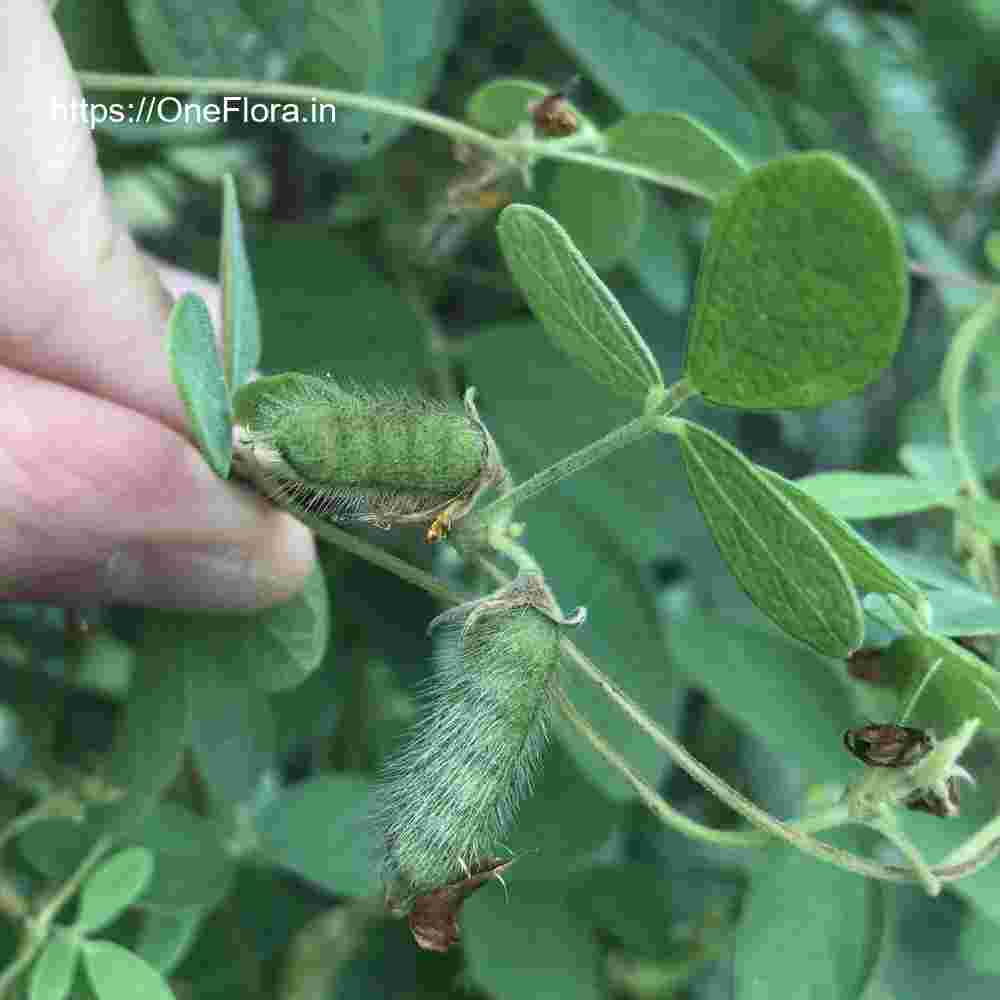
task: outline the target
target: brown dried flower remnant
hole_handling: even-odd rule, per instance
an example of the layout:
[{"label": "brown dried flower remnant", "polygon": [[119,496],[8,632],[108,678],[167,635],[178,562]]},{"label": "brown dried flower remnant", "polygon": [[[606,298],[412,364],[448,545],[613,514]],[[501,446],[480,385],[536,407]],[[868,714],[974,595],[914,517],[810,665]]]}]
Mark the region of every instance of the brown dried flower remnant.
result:
[{"label": "brown dried flower remnant", "polygon": [[[465,899],[493,878],[502,883],[502,874],[514,861],[488,857],[472,865],[466,877],[419,896],[413,903],[408,916],[408,922],[416,943],[421,949],[440,952],[445,952],[460,940],[460,929],[458,923],[458,913]],[[386,900],[391,910],[395,908],[392,900]]]}]

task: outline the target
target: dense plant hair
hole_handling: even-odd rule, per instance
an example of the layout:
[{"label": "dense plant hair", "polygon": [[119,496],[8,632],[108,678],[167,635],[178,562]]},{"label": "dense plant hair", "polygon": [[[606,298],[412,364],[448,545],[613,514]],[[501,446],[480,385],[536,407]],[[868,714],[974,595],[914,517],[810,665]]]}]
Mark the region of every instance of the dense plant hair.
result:
[{"label": "dense plant hair", "polygon": [[559,661],[560,625],[543,611],[531,606],[475,611],[462,628],[450,624],[437,657],[437,672],[426,690],[427,714],[402,750],[385,768],[374,817],[379,843],[384,849],[383,872],[391,902],[401,907],[418,894],[455,880],[494,850],[510,824],[520,801],[529,793],[534,770],[544,745]]},{"label": "dense plant hair", "polygon": [[385,527],[402,522],[431,520],[448,507],[455,518],[466,511],[480,491],[502,478],[492,440],[479,420],[470,397],[463,412],[414,393],[386,389],[370,390],[357,386],[343,387],[331,378],[297,374],[264,378],[243,389],[236,400],[240,456],[269,494],[305,511],[334,520],[361,520]]}]

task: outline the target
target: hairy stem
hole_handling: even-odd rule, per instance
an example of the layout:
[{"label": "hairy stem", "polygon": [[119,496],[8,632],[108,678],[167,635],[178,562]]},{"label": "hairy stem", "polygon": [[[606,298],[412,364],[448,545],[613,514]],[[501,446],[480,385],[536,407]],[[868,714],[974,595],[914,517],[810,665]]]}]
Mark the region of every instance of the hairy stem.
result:
[{"label": "hairy stem", "polygon": [[712,196],[688,178],[663,173],[645,166],[590,153],[574,151],[558,140],[539,140],[519,137],[506,139],[497,138],[456,120],[402,103],[370,95],[334,89],[277,82],[227,78],[164,77],[82,71],[77,74],[82,88],[93,90],[130,90],[142,93],[218,95],[238,95],[250,98],[329,103],[347,108],[391,116],[450,137],[454,140],[490,150],[495,156],[527,160],[538,158],[577,163],[637,178],[707,200],[713,200]]},{"label": "hairy stem", "polygon": [[613,430],[603,437],[568,455],[532,476],[479,511],[479,518],[488,523],[500,510],[513,511],[517,506],[563,480],[602,460],[647,435],[659,429],[661,420],[676,409],[697,391],[683,378],[671,386],[655,411],[646,413]]}]

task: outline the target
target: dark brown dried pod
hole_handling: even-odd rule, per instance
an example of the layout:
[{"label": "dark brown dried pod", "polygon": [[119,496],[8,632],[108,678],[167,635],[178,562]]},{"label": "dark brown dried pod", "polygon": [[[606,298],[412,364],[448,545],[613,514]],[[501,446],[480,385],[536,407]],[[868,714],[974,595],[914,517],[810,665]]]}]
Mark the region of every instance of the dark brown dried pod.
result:
[{"label": "dark brown dried pod", "polygon": [[934,744],[932,737],[922,729],[887,723],[870,723],[864,726],[845,731],[843,738],[846,749],[861,761],[870,766],[897,768],[912,766],[929,753]]}]

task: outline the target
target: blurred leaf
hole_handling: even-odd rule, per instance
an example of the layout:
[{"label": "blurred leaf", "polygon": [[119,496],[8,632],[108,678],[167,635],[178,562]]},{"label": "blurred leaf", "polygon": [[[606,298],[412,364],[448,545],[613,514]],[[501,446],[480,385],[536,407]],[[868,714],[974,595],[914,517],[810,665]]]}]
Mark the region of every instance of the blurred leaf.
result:
[{"label": "blurred leaf", "polygon": [[[455,0],[432,0],[416,5],[408,0],[349,0],[345,3],[329,4],[314,0],[304,57],[297,64],[293,75],[296,82],[344,88],[417,106],[424,104],[434,90],[446,53],[455,40],[461,8]],[[341,114],[339,107],[336,124],[301,124],[297,133],[308,147],[320,155],[351,163],[374,156],[411,126],[395,116],[351,110]]]},{"label": "blurred leaf", "polygon": [[809,780],[820,782],[840,781],[851,773],[850,758],[844,751],[841,738],[844,729],[856,724],[858,706],[842,671],[815,652],[779,635],[771,634],[704,612],[692,612],[682,617],[671,617],[666,630],[670,649],[678,668],[688,674],[691,684],[707,692],[726,714],[738,720],[784,760],[795,762],[805,769]]},{"label": "blurred leaf", "polygon": [[79,950],[76,939],[69,933],[57,929],[48,939],[32,970],[28,995],[29,1000],[64,1000],[70,992],[75,974],[79,955]]},{"label": "blurred leaf", "polygon": [[219,661],[207,661],[187,671],[191,748],[198,768],[214,800],[233,809],[251,802],[263,778],[275,768],[275,723],[266,694],[250,684],[237,666]]},{"label": "blurred leaf", "polygon": [[317,777],[286,789],[277,800],[257,815],[256,824],[264,854],[271,860],[334,893],[345,896],[366,896],[374,890],[378,877],[373,859],[377,859],[378,845],[371,845],[369,824],[371,784],[366,778],[344,774]]},{"label": "blurred leaf", "polygon": [[395,288],[376,272],[371,263],[323,226],[288,225],[256,229],[249,248],[257,285],[262,329],[266,331],[262,364],[265,370],[328,373],[340,380],[413,387],[426,361],[416,317]]},{"label": "blurred leaf", "polygon": [[[176,632],[170,619],[155,616],[147,624],[137,650],[137,667],[114,751],[109,761],[109,783],[125,790],[125,798],[109,808],[119,824],[126,827],[153,808],[164,790],[174,779],[179,771],[188,735],[188,710],[184,671],[176,661]],[[115,819],[109,817],[108,822],[114,825]]]},{"label": "blurred leaf", "polygon": [[742,159],[712,130],[688,115],[655,111],[650,111],[627,116],[606,131],[607,156],[649,167],[667,175],[679,177],[700,191],[705,199],[714,200],[728,190],[746,174],[747,168]]},{"label": "blurred leaf", "polygon": [[963,478],[959,464],[952,450],[944,445],[915,443],[903,445],[899,451],[899,460],[910,475],[918,479],[930,481],[943,489],[947,486],[953,495],[958,493]]},{"label": "blurred leaf", "polygon": [[309,0],[294,0],[277,6],[265,0],[219,0],[207,7],[188,0],[127,0],[134,31],[146,60],[158,74],[166,76],[227,77],[274,80],[284,76],[305,38]]},{"label": "blurred leaf", "polygon": [[963,258],[933,227],[929,219],[921,215],[905,220],[904,231],[908,242],[913,246],[916,256],[931,270],[944,276],[942,280],[933,282],[937,291],[948,310],[960,310],[973,307],[984,297],[984,291],[961,283],[948,280],[949,275],[961,278],[974,278],[975,276]]},{"label": "blurred leaf", "polygon": [[1000,976],[1000,951],[997,947],[997,943],[1000,938],[1000,924],[974,910],[965,915],[960,938],[960,951],[964,960],[979,972],[988,975]]},{"label": "blurred leaf", "polygon": [[140,933],[135,945],[135,953],[165,975],[170,974],[193,945],[204,915],[204,910],[198,906],[173,912],[165,911],[149,911],[145,913]]},{"label": "blurred leaf", "polygon": [[875,379],[896,353],[907,313],[908,283],[902,244],[889,209],[870,181],[842,159],[823,152],[792,155],[757,168],[717,202],[701,266],[689,339],[687,367],[692,384],[712,403],[743,408],[814,407],[849,396]]},{"label": "blurred leaf", "polygon": [[78,70],[130,73],[144,72],[146,68],[132,33],[124,0],[106,0],[96,3],[91,0],[62,0],[52,13],[73,67]]},{"label": "blurred leaf", "polygon": [[516,861],[504,877],[513,892],[523,885],[537,885],[544,882],[561,882],[572,875],[582,862],[605,843],[623,817],[623,807],[605,796],[580,767],[560,741],[555,740],[546,748],[530,795],[519,809],[516,819],[504,842]]},{"label": "blurred leaf", "polygon": [[84,962],[90,981],[99,1000],[134,1000],[137,996],[146,1000],[174,1000],[174,995],[166,981],[153,967],[122,946],[109,941],[87,941],[83,946]]},{"label": "blurred leaf", "polygon": [[995,271],[1000,272],[1000,231],[995,230],[988,233],[984,243],[983,250],[989,264]]},{"label": "blurred leaf", "polygon": [[594,379],[624,396],[643,401],[651,388],[664,384],[657,362],[618,302],[575,247],[567,233],[551,216],[530,205],[511,205],[502,211],[497,227],[501,248],[517,283],[532,309],[553,341],[572,359],[588,370]]},{"label": "blurred leaf", "polygon": [[909,636],[897,638],[884,653],[883,662],[886,676],[891,676],[897,691],[902,695],[940,658],[942,662],[928,682],[912,716],[918,721],[935,728],[953,728],[966,719],[979,717],[985,730],[1000,731],[1000,674],[974,654],[942,636]]},{"label": "blurred leaf", "polygon": [[[790,846],[770,847],[766,859],[754,871],[741,929],[736,938],[736,1000],[755,1000],[764,996],[845,998],[858,997],[881,944],[881,915],[877,888],[866,880],[808,856]],[[839,834],[836,842],[856,848],[856,837]]]},{"label": "blurred leaf", "polygon": [[522,884],[506,899],[500,885],[487,885],[467,901],[460,916],[460,923],[469,971],[475,983],[497,1000],[522,1000],[527,982],[532,996],[553,1000],[596,1000],[605,994],[598,987],[599,952],[597,943],[586,923],[573,915],[563,897],[570,883],[537,885]]},{"label": "blurred leaf", "polygon": [[961,183],[971,164],[963,135],[949,117],[940,86],[926,71],[926,56],[910,23],[902,18],[886,16],[870,20],[846,8],[838,8],[835,16],[825,19],[840,44],[840,59],[865,105],[871,129],[881,145],[927,182],[940,188],[955,187]]},{"label": "blurred leaf", "polygon": [[79,909],[74,928],[80,934],[93,934],[111,922],[141,896],[150,883],[154,868],[154,857],[148,849],[141,847],[133,847],[119,852],[102,863],[88,878],[81,889]]},{"label": "blurred leaf", "polygon": [[[864,1000],[875,1000],[886,996],[911,1000],[936,1000],[944,994],[970,1000],[992,1000],[996,995],[998,980],[976,972],[961,960],[961,927],[971,915],[961,897],[963,880],[956,884],[956,891],[946,892],[935,898],[930,897],[918,886],[893,886],[890,895],[890,921],[888,947],[876,980],[886,992],[871,996],[865,994]],[[936,823],[940,833],[954,837],[953,823]],[[918,814],[907,811],[907,821]],[[936,856],[938,848],[931,848],[930,856]]]},{"label": "blurred leaf", "polygon": [[862,613],[845,568],[820,532],[736,449],[714,433],[687,421],[680,421],[678,435],[691,489],[728,566],[752,601],[787,633],[828,655],[845,656],[861,644],[863,633]]},{"label": "blurred leaf", "polygon": [[948,483],[938,484],[903,476],[848,472],[825,472],[799,479],[795,484],[799,489],[840,517],[848,519],[863,519],[889,517],[925,510],[935,507],[948,507],[954,499],[954,492]]},{"label": "blurred leaf", "polygon": [[155,642],[158,657],[173,659],[173,669],[185,671],[212,671],[218,664],[230,674],[264,691],[276,691],[295,686],[311,674],[323,659],[329,637],[330,615],[324,575],[317,565],[311,572],[302,591],[288,601],[251,614],[223,613],[201,614],[150,610],[147,615],[147,628],[155,630],[148,646]]},{"label": "blurred leaf", "polygon": [[565,229],[578,250],[595,269],[609,268],[635,246],[644,223],[645,201],[643,190],[634,178],[573,163],[558,163],[545,198],[546,207]]},{"label": "blurred leaf", "polygon": [[[507,137],[520,125],[530,121],[531,116],[527,105],[541,100],[553,93],[553,88],[534,81],[522,79],[493,79],[478,88],[466,102],[465,115],[470,123],[496,136]],[[566,102],[581,123],[595,127],[570,100]]]},{"label": "blurred leaf", "polygon": [[[964,424],[965,396],[963,385],[968,379],[979,343],[988,343],[987,339],[996,330],[1000,316],[1000,299],[995,296],[985,302],[963,322],[951,340],[940,375],[940,392],[954,449],[963,453],[957,456],[966,464],[975,460],[969,430]],[[982,477],[989,475],[987,468],[978,468],[973,471]],[[997,442],[997,433],[995,425],[992,429],[994,448]]]},{"label": "blurred leaf", "polygon": [[219,275],[221,285],[222,319],[226,382],[231,394],[246,382],[252,370],[259,364],[261,353],[260,324],[255,293],[245,247],[235,184],[231,175],[227,173],[223,178],[223,220]]},{"label": "blurred leaf", "polygon": [[[997,383],[992,375],[977,383],[973,380],[966,380],[961,391],[961,425],[964,442],[975,468],[983,478],[990,478],[1000,471],[1000,395],[997,391]],[[901,414],[900,431],[903,438],[913,445],[934,446],[950,450],[950,440],[944,409],[938,392],[934,391],[912,402]]]},{"label": "blurred leaf", "polygon": [[575,916],[584,921],[596,931],[613,934],[630,954],[653,958],[669,956],[671,944],[671,874],[647,863],[613,864],[600,863],[580,872],[569,889],[568,904]]},{"label": "blurred leaf", "polygon": [[[1000,632],[1000,604],[987,593],[977,589],[959,571],[953,564],[928,556],[924,556],[883,547],[880,554],[893,568],[929,588],[924,595],[930,604],[932,628],[936,633],[946,636],[983,635]],[[869,594],[864,601],[866,611],[876,611],[887,622],[901,631],[906,629],[880,594]]]},{"label": "blurred leaf", "polygon": [[855,585],[865,592],[895,593],[916,608],[924,600],[919,588],[894,570],[878,551],[847,524],[814,499],[811,494],[801,489],[799,483],[792,483],[777,474],[758,466],[769,482],[781,492],[824,538],[843,563]]},{"label": "blurred leaf", "polygon": [[155,866],[150,884],[138,904],[143,910],[156,913],[185,911],[193,907],[215,907],[226,894],[233,880],[235,864],[230,855],[226,829],[212,821],[199,816],[177,802],[165,801],[125,838],[127,842],[143,845],[155,854]]},{"label": "blurred leaf", "polygon": [[987,594],[970,588],[959,590],[935,590],[928,593],[934,629],[941,634],[950,636],[965,635],[987,635],[1000,633],[1000,604]]},{"label": "blurred leaf", "polygon": [[992,541],[1000,543],[1000,503],[989,498],[980,499],[960,500],[956,509],[961,518],[966,519],[980,531],[986,534]]},{"label": "blurred leaf", "polygon": [[[32,737],[17,713],[7,705],[0,703],[0,774],[9,780],[15,777],[30,764],[33,754]],[[0,634],[0,642],[9,637]],[[7,658],[4,651],[0,656],[0,660]]]},{"label": "blurred leaf", "polygon": [[232,454],[231,418],[228,393],[217,351],[215,336],[207,306],[199,296],[193,293],[186,293],[173,305],[168,322],[168,347],[172,378],[184,404],[193,435],[206,460],[220,477],[228,479]]},{"label": "blurred leaf", "polygon": [[628,262],[645,290],[662,309],[676,313],[685,310],[689,304],[692,267],[691,254],[676,216],[666,204],[658,201],[652,204],[637,244],[628,255]]},{"label": "blurred leaf", "polygon": [[98,824],[92,821],[77,822],[71,819],[59,818],[38,822],[16,838],[18,853],[37,871],[52,881],[65,881],[74,875],[102,833]]},{"label": "blurred leaf", "polygon": [[765,97],[750,75],[696,25],[664,8],[625,0],[533,0],[547,22],[582,65],[585,71],[630,113],[672,108],[705,121],[734,145],[754,157],[770,156],[780,151],[783,141]]},{"label": "blurred leaf", "polygon": [[[674,729],[678,705],[646,565],[669,550],[672,532],[679,529],[671,497],[684,490],[683,477],[665,442],[658,436],[641,441],[537,497],[520,512],[526,521],[525,542],[542,566],[553,572],[550,581],[564,607],[588,605],[589,619],[571,638],[662,725]],[[480,389],[481,411],[515,477],[521,480],[633,416],[633,405],[600,391],[580,369],[568,364],[535,323],[498,325],[472,339],[464,355],[469,381]],[[656,785],[667,765],[666,756],[568,662],[562,670],[563,684],[576,708],[647,780]],[[557,719],[554,727],[585,775],[614,801],[631,798],[635,792],[573,730]],[[596,395],[599,406],[580,405]]]}]

